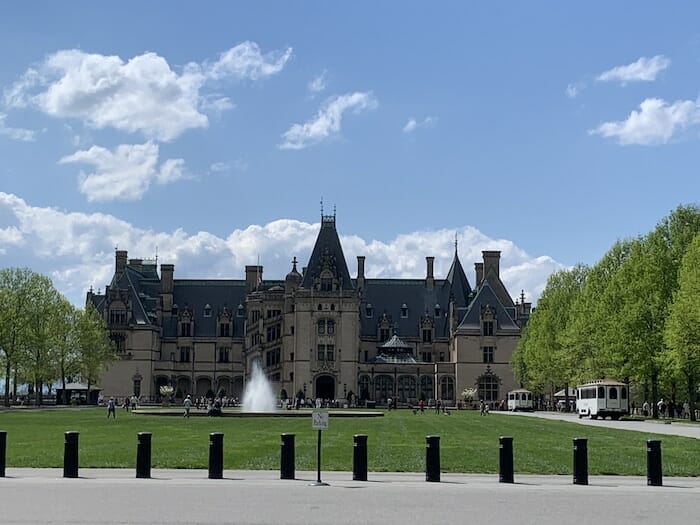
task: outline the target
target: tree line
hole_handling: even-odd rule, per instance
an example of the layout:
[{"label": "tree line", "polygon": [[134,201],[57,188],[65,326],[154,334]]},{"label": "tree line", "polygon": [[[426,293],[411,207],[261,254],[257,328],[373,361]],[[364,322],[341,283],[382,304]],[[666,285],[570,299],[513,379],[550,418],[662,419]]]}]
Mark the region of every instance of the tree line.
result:
[{"label": "tree line", "polygon": [[[4,405],[9,406],[12,399],[17,397],[18,386],[26,384],[34,394],[35,404],[41,405],[43,400],[43,389],[61,381],[64,397],[66,384],[70,379],[86,382],[89,390],[99,379],[101,373],[108,362],[115,358],[114,349],[104,319],[92,304],[88,304],[85,309],[77,309],[58,292],[49,278],[25,268],[0,268],[0,364],[4,373]],[[66,403],[70,400],[64,398],[56,401]]]},{"label": "tree line", "polygon": [[662,397],[677,403],[689,402],[691,419],[695,421],[695,408],[700,380],[700,208],[696,205],[681,205],[646,235],[617,241],[593,267],[579,265],[551,274],[511,359],[517,379],[531,390],[543,393],[594,379],[611,378],[629,382],[637,399],[650,402],[653,417],[658,417],[657,403]]}]

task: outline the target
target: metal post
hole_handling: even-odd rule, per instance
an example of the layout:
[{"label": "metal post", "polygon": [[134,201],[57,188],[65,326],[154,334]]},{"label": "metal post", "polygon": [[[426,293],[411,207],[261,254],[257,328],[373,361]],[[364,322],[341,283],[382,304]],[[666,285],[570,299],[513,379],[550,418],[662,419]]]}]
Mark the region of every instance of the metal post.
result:
[{"label": "metal post", "polygon": [[152,434],[149,432],[141,432],[137,434],[138,439],[137,448],[136,478],[151,478],[151,442]]},{"label": "metal post", "polygon": [[513,437],[500,436],[499,439],[499,482],[504,483],[514,483],[513,447]]},{"label": "metal post", "polygon": [[440,436],[426,436],[426,482],[440,482],[440,448],[439,444],[440,440]]},{"label": "metal post", "polygon": [[353,452],[353,481],[367,481],[367,443],[368,435],[354,435]]},{"label": "metal post", "polygon": [[647,485],[652,486],[662,486],[662,467],[661,444],[661,440],[647,440]]},{"label": "metal post", "polygon": [[209,479],[223,479],[223,433],[215,432],[210,434],[209,455],[209,468],[208,475]]},{"label": "metal post", "polygon": [[3,430],[4,431],[0,431],[0,477],[5,477],[6,473],[6,438],[7,432]]},{"label": "metal post", "polygon": [[79,433],[75,431],[68,431],[63,435],[65,436],[64,447],[64,471],[63,478],[78,478],[78,449]]},{"label": "metal post", "polygon": [[280,475],[280,479],[295,479],[295,447],[294,443],[295,435],[285,433],[281,435],[281,456]]},{"label": "metal post", "polygon": [[584,485],[588,485],[588,472],[587,449],[587,438],[573,438],[573,484]]}]

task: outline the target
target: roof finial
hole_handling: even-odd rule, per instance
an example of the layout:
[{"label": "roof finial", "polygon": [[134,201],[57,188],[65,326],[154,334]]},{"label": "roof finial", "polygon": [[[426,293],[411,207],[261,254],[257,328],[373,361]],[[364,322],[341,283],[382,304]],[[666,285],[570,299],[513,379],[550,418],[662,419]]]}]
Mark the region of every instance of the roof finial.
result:
[{"label": "roof finial", "polygon": [[293,271],[297,271],[297,270],[296,266],[298,261],[297,260],[296,256],[294,256],[293,259],[292,264],[293,262]]},{"label": "roof finial", "polygon": [[456,231],[455,234],[455,239],[454,243],[455,249],[455,256],[457,256],[458,250],[458,235]]},{"label": "roof finial", "polygon": [[525,297],[524,290],[521,290],[521,304],[525,305]]},{"label": "roof finial", "polygon": [[324,212],[323,203],[323,198],[321,195],[320,203],[321,213],[321,217],[323,217],[323,210]]}]

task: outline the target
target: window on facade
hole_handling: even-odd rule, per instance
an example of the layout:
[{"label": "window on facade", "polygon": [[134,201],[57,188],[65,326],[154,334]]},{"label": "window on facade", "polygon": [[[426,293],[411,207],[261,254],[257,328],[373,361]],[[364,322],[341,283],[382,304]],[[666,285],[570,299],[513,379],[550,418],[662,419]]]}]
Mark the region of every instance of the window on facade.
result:
[{"label": "window on facade", "polygon": [[276,325],[267,327],[266,332],[266,341],[271,342],[276,340],[280,338],[281,334],[281,324]]},{"label": "window on facade", "polygon": [[331,303],[330,308],[331,311],[335,311],[335,304],[333,303]]},{"label": "window on facade", "polygon": [[381,341],[385,341],[389,339],[390,335],[390,329],[388,328],[380,328],[379,340]]},{"label": "window on facade", "polygon": [[322,311],[323,307],[322,308],[322,304],[319,303],[317,309],[318,311]]},{"label": "window on facade", "polygon": [[326,346],[326,352],[327,360],[329,361],[333,361],[335,360],[334,351],[334,345],[330,344]]},{"label": "window on facade", "polygon": [[422,361],[425,362],[432,362],[432,352],[422,352]]},{"label": "window on facade", "polygon": [[333,279],[331,278],[325,277],[320,279],[320,289],[321,291],[328,292],[333,291]]},{"label": "window on facade", "polygon": [[141,393],[141,379],[137,378],[133,380],[133,395],[137,397],[140,397]]},{"label": "window on facade", "polygon": [[376,400],[382,403],[386,401],[389,397],[393,397],[394,393],[394,382],[392,377],[388,375],[380,375],[375,377],[375,400]]},{"label": "window on facade", "polygon": [[366,375],[362,375],[359,379],[359,384],[358,382],[360,399],[368,399],[370,394],[370,377]]},{"label": "window on facade", "polygon": [[372,318],[373,316],[373,305],[370,303],[368,303],[365,307],[365,316],[368,318]]},{"label": "window on facade", "polygon": [[238,307],[237,308],[237,316],[239,317],[243,317],[245,314],[245,310],[243,305],[239,303]]},{"label": "window on facade", "polygon": [[204,317],[211,317],[212,309],[210,305],[208,304],[206,304],[204,308]]},{"label": "window on facade", "polygon": [[432,341],[432,329],[423,329],[422,332],[422,337],[423,343],[431,343]]},{"label": "window on facade", "polygon": [[293,363],[294,359],[294,352],[291,352],[290,355],[290,361],[292,361]]},{"label": "window on facade", "polygon": [[125,352],[125,343],[126,339],[123,334],[112,334],[110,337],[114,345],[116,353],[120,354]]},{"label": "window on facade", "polygon": [[251,322],[254,323],[260,320],[260,311],[258,310],[253,310],[251,313]]},{"label": "window on facade", "polygon": [[408,306],[405,304],[407,303],[403,303],[401,307],[401,317],[403,318],[407,318],[408,316]]},{"label": "window on facade", "polygon": [[220,330],[219,332],[221,337],[230,337],[230,323],[221,323],[220,326]]},{"label": "window on facade", "polygon": [[492,321],[483,321],[482,330],[484,336],[492,336],[494,331],[494,322]]},{"label": "window on facade", "polygon": [[445,352],[440,352],[439,355],[439,361],[444,362],[445,360]]},{"label": "window on facade", "polygon": [[326,321],[324,320],[320,320],[317,324],[317,333],[320,335],[324,335],[326,332]]},{"label": "window on facade", "polygon": [[223,363],[228,363],[230,360],[230,347],[219,347],[218,350],[218,362]]},{"label": "window on facade", "polygon": [[173,304],[172,307],[172,314],[173,316],[177,316],[179,311],[179,308],[177,304]]},{"label": "window on facade", "polygon": [[184,347],[180,347],[180,362],[190,362],[190,347],[186,346],[182,346]]},{"label": "window on facade", "polygon": [[268,319],[276,317],[280,315],[281,314],[281,310],[277,309],[270,309],[268,310],[267,311],[267,317]]},{"label": "window on facade", "polygon": [[123,325],[127,323],[127,315],[126,310],[120,309],[113,309],[109,311],[110,324],[118,324]]},{"label": "window on facade", "polygon": [[417,389],[416,378],[412,376],[401,376],[398,380],[398,386],[397,393],[399,401],[403,402],[407,402],[409,400],[417,399]]},{"label": "window on facade", "polygon": [[436,303],[434,307],[434,313],[435,317],[439,317],[440,315],[441,308],[439,303]]},{"label": "window on facade", "polygon": [[485,346],[482,348],[483,356],[483,363],[493,363],[494,361],[494,347],[492,346]]},{"label": "window on facade", "polygon": [[266,352],[266,366],[271,367],[275,366],[279,364],[281,360],[281,348],[276,348]]},{"label": "window on facade", "polygon": [[320,361],[324,360],[325,356],[326,345],[319,344],[317,347],[317,360]]},{"label": "window on facade", "polygon": [[369,352],[370,351],[366,350],[364,352],[364,362],[368,362],[369,360]]},{"label": "window on facade", "polygon": [[432,377],[428,375],[422,375],[419,380],[419,387],[421,392],[428,398],[433,398],[434,394],[434,386]]},{"label": "window on facade", "polygon": [[191,335],[191,324],[188,322],[185,322],[180,324],[180,329],[181,327],[180,334],[183,337],[190,337]]},{"label": "window on facade", "polygon": [[440,380],[440,399],[446,400],[450,400],[454,399],[454,379],[450,376],[443,376]]},{"label": "window on facade", "polygon": [[493,375],[484,375],[479,379],[478,386],[478,397],[486,402],[497,401],[499,398],[499,382],[497,377]]}]

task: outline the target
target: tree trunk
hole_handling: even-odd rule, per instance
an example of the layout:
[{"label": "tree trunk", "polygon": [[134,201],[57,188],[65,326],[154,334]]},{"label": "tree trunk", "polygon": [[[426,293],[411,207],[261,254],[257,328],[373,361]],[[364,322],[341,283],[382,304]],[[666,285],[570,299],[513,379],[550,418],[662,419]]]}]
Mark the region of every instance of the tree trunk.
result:
[{"label": "tree trunk", "polygon": [[4,401],[4,406],[10,407],[11,403],[10,394],[10,385],[11,365],[8,357],[5,369],[5,387],[4,392],[5,396]]},{"label": "tree trunk", "polygon": [[658,419],[659,417],[658,404],[657,406],[658,398],[658,375],[655,371],[651,375],[651,383],[652,405],[652,415],[653,419]]},{"label": "tree trunk", "polygon": [[61,376],[62,384],[61,404],[67,405],[69,401],[67,398],[66,386],[66,382],[65,373],[62,372],[62,378]]},{"label": "tree trunk", "polygon": [[697,382],[695,378],[690,374],[687,378],[688,397],[689,413],[689,420],[695,422],[697,419],[695,413],[696,400]]}]

